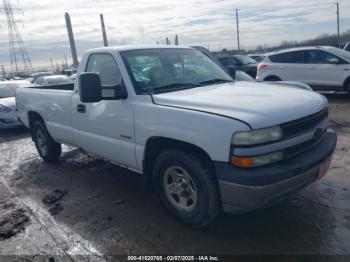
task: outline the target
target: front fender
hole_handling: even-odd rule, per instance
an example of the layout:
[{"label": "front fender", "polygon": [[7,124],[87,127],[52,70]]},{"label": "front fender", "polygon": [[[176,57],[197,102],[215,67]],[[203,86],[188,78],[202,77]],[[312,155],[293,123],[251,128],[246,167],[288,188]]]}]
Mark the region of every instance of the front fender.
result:
[{"label": "front fender", "polygon": [[247,131],[251,129],[248,126],[240,121],[208,113],[185,109],[150,104],[136,106],[135,111],[135,126],[136,148],[136,155],[138,166],[142,168],[142,162],[146,141],[151,137],[159,136],[173,139],[185,142],[197,146],[207,153],[210,158],[214,161],[221,161],[225,162],[229,160],[231,141],[233,133],[240,131]]}]

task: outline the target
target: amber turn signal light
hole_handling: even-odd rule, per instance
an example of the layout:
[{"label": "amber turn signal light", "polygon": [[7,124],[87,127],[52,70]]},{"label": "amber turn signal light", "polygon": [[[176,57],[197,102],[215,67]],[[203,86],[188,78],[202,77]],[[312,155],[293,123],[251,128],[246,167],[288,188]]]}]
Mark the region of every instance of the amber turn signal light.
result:
[{"label": "amber turn signal light", "polygon": [[241,157],[231,156],[230,161],[230,163],[236,166],[247,168],[249,167],[253,167],[254,163],[254,159],[250,157]]}]

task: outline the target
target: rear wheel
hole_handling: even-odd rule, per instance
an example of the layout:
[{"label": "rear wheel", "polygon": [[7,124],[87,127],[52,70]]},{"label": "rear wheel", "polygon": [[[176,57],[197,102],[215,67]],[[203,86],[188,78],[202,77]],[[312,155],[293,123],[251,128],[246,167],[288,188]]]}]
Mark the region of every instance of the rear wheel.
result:
[{"label": "rear wheel", "polygon": [[33,139],[35,143],[38,152],[44,161],[49,162],[57,162],[61,155],[61,144],[55,142],[48,132],[44,122],[39,120],[34,122],[33,127]]},{"label": "rear wheel", "polygon": [[220,212],[220,205],[218,189],[216,179],[200,158],[179,150],[167,150],[160,154],[155,163],[153,174],[154,184],[162,203],[171,215],[183,223],[197,227],[204,226],[216,217]]}]

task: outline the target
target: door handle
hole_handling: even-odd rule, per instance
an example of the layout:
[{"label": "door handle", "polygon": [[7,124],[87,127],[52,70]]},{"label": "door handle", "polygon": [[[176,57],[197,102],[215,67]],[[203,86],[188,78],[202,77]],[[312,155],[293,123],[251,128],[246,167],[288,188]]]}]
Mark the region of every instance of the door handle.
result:
[{"label": "door handle", "polygon": [[78,104],[77,107],[77,112],[81,113],[85,113],[86,111],[86,106],[83,104]]},{"label": "door handle", "polygon": [[350,71],[349,67],[348,69],[347,67],[346,69],[343,70],[345,71]]}]

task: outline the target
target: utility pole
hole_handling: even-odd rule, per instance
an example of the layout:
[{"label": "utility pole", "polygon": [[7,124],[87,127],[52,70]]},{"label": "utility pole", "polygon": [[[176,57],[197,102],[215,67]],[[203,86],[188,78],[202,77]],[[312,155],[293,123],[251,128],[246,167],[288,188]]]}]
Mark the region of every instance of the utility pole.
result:
[{"label": "utility pole", "polygon": [[4,65],[0,65],[2,69],[3,78],[6,79],[6,74]]},{"label": "utility pole", "polygon": [[238,13],[238,9],[235,9],[236,13],[236,18],[237,34],[237,49],[240,50],[240,46],[239,31],[239,20]]},{"label": "utility pole", "polygon": [[103,14],[100,14],[100,18],[101,22],[102,33],[103,39],[104,47],[107,47],[108,45],[107,37],[105,27],[104,21]]},{"label": "utility pole", "polygon": [[339,4],[338,2],[336,3],[337,9],[337,35],[338,47],[340,48],[341,43],[340,42],[340,32],[339,17]]},{"label": "utility pole", "polygon": [[70,16],[68,12],[66,12],[65,15],[66,25],[69,39],[71,50],[73,62],[73,67],[76,68],[77,68],[79,63],[78,60],[77,54],[74,37],[71,23]]},{"label": "utility pole", "polygon": [[65,64],[66,68],[64,69],[68,69],[68,64],[66,55],[64,53]]},{"label": "utility pole", "polygon": [[54,70],[53,61],[51,57],[50,59],[52,71],[54,74]]},{"label": "utility pole", "polygon": [[175,38],[175,45],[178,46],[179,45],[178,40],[178,35],[176,35]]}]

